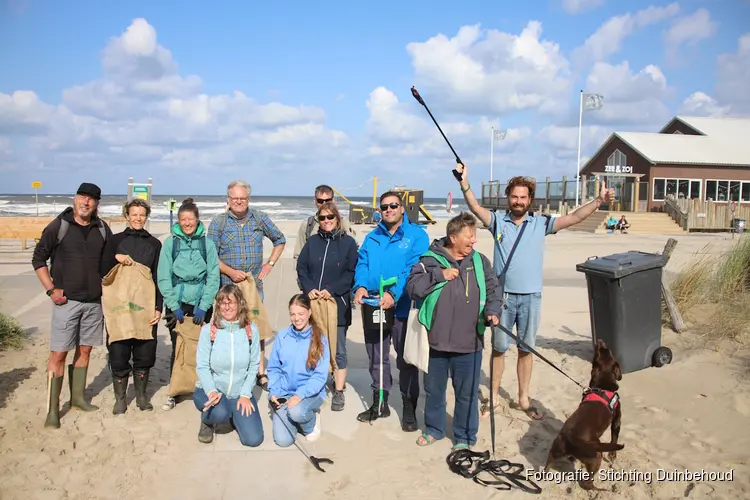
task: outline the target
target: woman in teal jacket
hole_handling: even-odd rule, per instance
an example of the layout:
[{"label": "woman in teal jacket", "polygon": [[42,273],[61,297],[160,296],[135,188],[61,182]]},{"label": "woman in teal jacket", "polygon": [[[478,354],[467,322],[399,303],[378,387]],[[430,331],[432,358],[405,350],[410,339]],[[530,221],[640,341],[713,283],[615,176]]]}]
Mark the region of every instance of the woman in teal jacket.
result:
[{"label": "woman in teal jacket", "polygon": [[330,361],[330,353],[327,339],[320,329],[312,320],[311,302],[307,295],[299,294],[292,297],[289,303],[291,326],[276,335],[268,364],[269,388],[269,401],[276,409],[272,414],[272,428],[274,440],[279,447],[290,447],[295,440],[299,429],[309,442],[316,440],[321,434],[319,410],[326,397],[325,389]]},{"label": "woman in teal jacket", "polygon": [[264,438],[262,424],[256,401],[252,393],[260,361],[260,334],[256,325],[251,322],[249,308],[240,289],[233,284],[223,286],[216,298],[217,311],[211,324],[207,324],[202,327],[198,343],[196,362],[197,380],[194,395],[194,404],[201,413],[201,422],[198,438],[201,443],[213,442],[213,425],[231,422],[237,431],[241,443],[246,446],[256,447],[262,444]]},{"label": "woman in teal jacket", "polygon": [[[174,364],[176,339],[177,335],[174,329],[178,322],[182,323],[188,318],[192,318],[192,322],[198,326],[211,321],[213,301],[219,289],[220,277],[218,253],[212,240],[206,237],[206,230],[199,217],[199,211],[192,198],[184,200],[178,211],[178,221],[172,228],[172,235],[164,241],[160,254],[158,268],[158,286],[164,298],[166,326],[169,328],[172,345],[170,364],[170,375]],[[171,410],[176,404],[175,398],[169,397],[162,410]]]}]

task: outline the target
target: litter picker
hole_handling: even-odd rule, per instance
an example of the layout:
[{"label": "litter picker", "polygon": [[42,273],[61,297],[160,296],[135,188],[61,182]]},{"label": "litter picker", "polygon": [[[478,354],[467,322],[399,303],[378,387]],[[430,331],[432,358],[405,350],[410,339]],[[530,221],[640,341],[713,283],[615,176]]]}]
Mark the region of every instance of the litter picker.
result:
[{"label": "litter picker", "polygon": [[[325,463],[334,464],[334,462],[327,458],[319,458],[311,455],[303,445],[299,442],[300,440],[290,428],[285,416],[279,414],[273,402],[269,400],[269,406],[271,409],[281,421],[294,440],[294,444],[312,464],[316,469],[322,472],[326,472],[320,465],[320,463]],[[316,417],[320,419],[320,416]]]},{"label": "litter picker", "polygon": [[[411,92],[415,99],[425,108],[432,120],[435,124],[448,145],[453,153],[455,157],[457,163],[463,165],[461,160],[444,133],[423,99],[417,90],[413,85],[411,88]],[[462,173],[458,172],[459,171],[453,168],[452,172],[455,178],[460,182],[462,179]]]},{"label": "litter picker", "polygon": [[[383,335],[384,337],[383,326],[384,320],[382,304],[380,302],[384,296],[385,288],[396,284],[398,279],[397,277],[392,277],[385,280],[381,275],[379,283],[379,296],[377,300],[377,304],[379,307],[379,321],[380,356],[379,373],[380,377],[379,398],[379,402],[377,406],[374,410],[375,413],[371,415],[370,423],[378,417],[384,402],[383,375]],[[363,301],[373,306],[377,305],[373,299],[363,299]]]}]

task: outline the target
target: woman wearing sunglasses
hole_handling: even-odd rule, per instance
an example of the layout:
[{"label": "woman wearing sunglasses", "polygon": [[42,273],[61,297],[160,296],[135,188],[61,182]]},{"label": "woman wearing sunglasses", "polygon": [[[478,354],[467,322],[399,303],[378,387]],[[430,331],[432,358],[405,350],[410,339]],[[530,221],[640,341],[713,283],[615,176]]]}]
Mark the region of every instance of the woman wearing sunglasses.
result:
[{"label": "woman wearing sunglasses", "polygon": [[[332,411],[341,411],[344,407],[344,393],[347,363],[346,348],[346,332],[352,321],[351,296],[358,256],[357,242],[342,229],[342,219],[338,208],[330,202],[325,202],[319,206],[316,216],[319,224],[319,231],[307,240],[298,257],[297,266],[298,279],[303,293],[311,299],[332,297],[336,301],[338,315],[335,359],[337,368],[334,374],[335,388],[331,405]],[[331,335],[335,332],[325,332]]]}]

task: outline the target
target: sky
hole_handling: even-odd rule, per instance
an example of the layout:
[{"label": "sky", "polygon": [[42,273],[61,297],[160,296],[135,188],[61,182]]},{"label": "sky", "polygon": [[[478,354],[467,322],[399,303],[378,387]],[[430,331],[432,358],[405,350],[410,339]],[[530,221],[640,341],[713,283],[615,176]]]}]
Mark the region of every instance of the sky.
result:
[{"label": "sky", "polygon": [[[106,195],[124,193],[131,175],[138,183],[153,178],[155,194],[222,195],[231,179],[245,179],[255,195],[309,195],[317,184],[326,183],[351,196],[370,196],[373,176],[378,178],[378,191],[396,185],[425,190],[426,197],[439,197],[459,189],[450,172],[456,160],[426,111],[410,94],[415,85],[468,169],[471,185],[518,175],[558,178],[576,176],[581,90],[604,97],[601,109],[584,111],[581,133],[581,166],[613,131],[656,132],[674,116],[750,116],[750,0],[615,1],[611,0],[442,1],[316,2],[178,1],[174,0],[113,2],[83,1],[0,0],[0,193],[30,193],[33,180],[44,183],[40,193],[71,193],[82,182],[96,182]],[[501,131],[492,142],[492,127]]]}]

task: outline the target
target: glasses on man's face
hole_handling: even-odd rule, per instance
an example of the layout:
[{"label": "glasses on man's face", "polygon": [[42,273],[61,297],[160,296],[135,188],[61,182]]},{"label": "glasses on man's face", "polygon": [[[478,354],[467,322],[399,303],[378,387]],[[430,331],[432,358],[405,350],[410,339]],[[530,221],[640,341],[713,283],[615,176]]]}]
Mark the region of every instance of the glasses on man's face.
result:
[{"label": "glasses on man's face", "polygon": [[316,201],[318,204],[322,204],[326,202],[332,202],[332,199],[334,198],[327,198],[325,199],[316,197]]},{"label": "glasses on man's face", "polygon": [[329,214],[325,215],[319,215],[318,217],[318,221],[323,222],[321,221],[328,220],[333,220],[337,217],[333,214]]},{"label": "glasses on man's face", "polygon": [[234,203],[241,203],[249,201],[247,197],[238,198],[236,197],[230,197],[229,200]]},{"label": "glasses on man's face", "polygon": [[383,211],[387,211],[390,207],[390,209],[395,210],[401,206],[400,203],[392,202],[394,203],[386,204],[381,204],[380,206],[380,210]]}]

